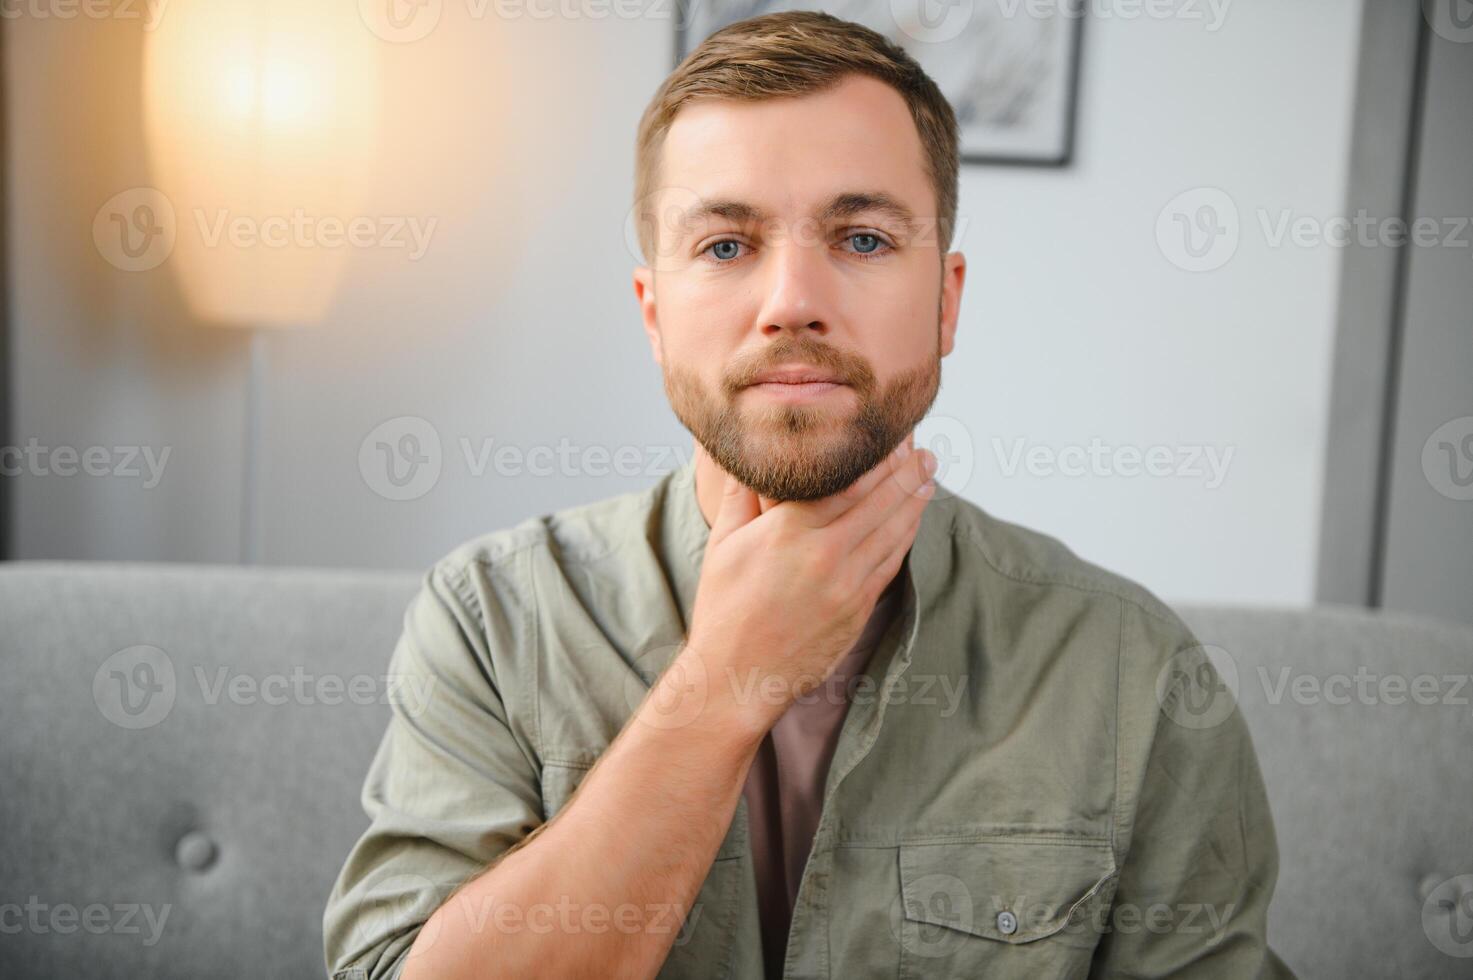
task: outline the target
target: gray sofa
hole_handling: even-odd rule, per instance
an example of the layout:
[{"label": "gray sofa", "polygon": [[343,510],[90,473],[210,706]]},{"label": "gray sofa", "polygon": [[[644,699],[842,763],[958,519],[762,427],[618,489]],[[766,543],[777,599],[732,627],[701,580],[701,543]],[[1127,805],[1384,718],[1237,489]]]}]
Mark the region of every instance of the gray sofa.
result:
[{"label": "gray sofa", "polygon": [[[388,718],[383,673],[418,576],[166,565],[0,563],[0,779],[0,978],[309,978],[322,976],[322,905],[348,849],[367,823],[358,801],[361,780]],[[1181,608],[1201,640],[1238,672],[1239,701],[1253,731],[1279,831],[1282,873],[1271,916],[1272,943],[1302,977],[1471,977],[1473,968],[1473,686],[1455,680],[1473,673],[1473,629],[1341,608],[1298,610]]]}]

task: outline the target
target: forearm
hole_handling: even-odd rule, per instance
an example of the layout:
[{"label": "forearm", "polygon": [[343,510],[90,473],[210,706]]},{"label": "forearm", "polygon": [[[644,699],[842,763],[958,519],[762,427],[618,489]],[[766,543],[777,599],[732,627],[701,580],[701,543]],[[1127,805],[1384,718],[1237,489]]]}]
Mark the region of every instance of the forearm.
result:
[{"label": "forearm", "polygon": [[449,898],[423,927],[402,974],[402,980],[545,976],[643,978],[657,974],[688,915],[728,828],[763,730],[739,706],[698,684],[694,693],[684,685],[679,670],[668,670],[556,817]]}]

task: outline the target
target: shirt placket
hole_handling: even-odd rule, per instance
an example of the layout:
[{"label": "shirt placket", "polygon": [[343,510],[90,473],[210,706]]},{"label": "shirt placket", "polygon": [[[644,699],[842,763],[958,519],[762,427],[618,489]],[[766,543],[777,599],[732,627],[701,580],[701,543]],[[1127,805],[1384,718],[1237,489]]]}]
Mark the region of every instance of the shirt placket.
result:
[{"label": "shirt placket", "polygon": [[825,936],[831,856],[830,843],[836,818],[832,801],[844,779],[869,754],[877,739],[892,690],[910,663],[918,628],[918,598],[913,581],[907,573],[907,604],[884,637],[876,654],[893,651],[886,662],[885,675],[874,700],[852,704],[844,720],[826,780],[818,827],[799,885],[789,931],[782,980],[825,980],[829,977],[828,942]]}]

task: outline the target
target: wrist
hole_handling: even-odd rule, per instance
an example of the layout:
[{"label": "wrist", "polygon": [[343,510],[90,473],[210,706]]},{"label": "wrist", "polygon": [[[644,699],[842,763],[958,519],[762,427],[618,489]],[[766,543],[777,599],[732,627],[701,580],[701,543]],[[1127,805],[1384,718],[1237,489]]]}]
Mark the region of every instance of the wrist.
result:
[{"label": "wrist", "polygon": [[704,651],[685,643],[656,681],[635,715],[639,721],[660,729],[698,735],[705,739],[719,739],[743,751],[754,752],[777,719],[760,698],[744,697],[739,686],[731,683],[727,673]]}]

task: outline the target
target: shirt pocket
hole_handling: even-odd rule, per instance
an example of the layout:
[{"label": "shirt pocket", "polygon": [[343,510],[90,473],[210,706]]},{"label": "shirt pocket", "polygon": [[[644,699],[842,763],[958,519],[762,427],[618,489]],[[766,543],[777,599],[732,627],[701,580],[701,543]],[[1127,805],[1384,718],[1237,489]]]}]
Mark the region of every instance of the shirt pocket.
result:
[{"label": "shirt pocket", "polygon": [[1030,837],[903,843],[899,844],[901,977],[915,979],[936,977],[1061,978],[1086,976],[1101,932],[1094,926],[1114,891],[1116,870],[1112,848],[1107,840],[1067,837],[1052,838]]}]

